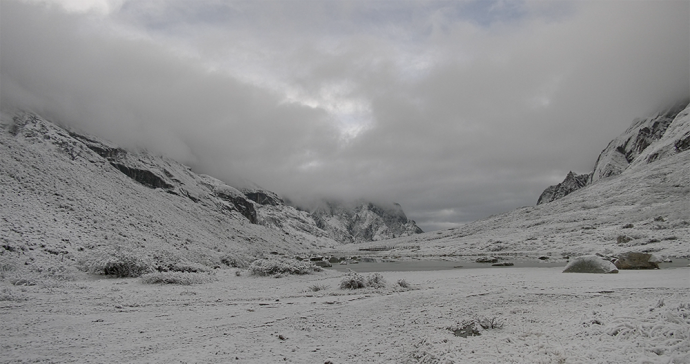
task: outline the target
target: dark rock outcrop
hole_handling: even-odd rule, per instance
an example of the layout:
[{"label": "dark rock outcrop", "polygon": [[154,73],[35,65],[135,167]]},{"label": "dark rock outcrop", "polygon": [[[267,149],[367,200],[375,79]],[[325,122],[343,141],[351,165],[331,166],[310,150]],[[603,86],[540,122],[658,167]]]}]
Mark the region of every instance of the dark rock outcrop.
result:
[{"label": "dark rock outcrop", "polygon": [[252,223],[255,224],[258,222],[257,216],[257,212],[253,204],[242,196],[237,190],[231,187],[223,185],[214,187],[213,191],[214,195],[223,200],[231,204],[238,211]]},{"label": "dark rock outcrop", "polygon": [[240,189],[248,199],[253,201],[258,204],[263,205],[268,205],[277,206],[284,205],[284,201],[276,194],[270,191],[257,189]]},{"label": "dark rock outcrop", "polygon": [[140,169],[126,166],[126,165],[111,162],[111,164],[123,173],[134,180],[148,187],[153,188],[172,189],[173,185],[168,183],[162,178],[157,175],[153,172],[149,170]]},{"label": "dark rock outcrop", "polygon": [[615,266],[619,269],[629,269],[633,270],[638,269],[659,269],[659,260],[651,254],[636,252],[629,252],[619,255],[618,257],[614,262]]},{"label": "dark rock outcrop", "polygon": [[575,191],[587,185],[591,176],[590,174],[576,174],[572,172],[569,172],[564,181],[556,185],[548,187],[540,196],[537,202],[538,205],[556,200],[562,198]]}]

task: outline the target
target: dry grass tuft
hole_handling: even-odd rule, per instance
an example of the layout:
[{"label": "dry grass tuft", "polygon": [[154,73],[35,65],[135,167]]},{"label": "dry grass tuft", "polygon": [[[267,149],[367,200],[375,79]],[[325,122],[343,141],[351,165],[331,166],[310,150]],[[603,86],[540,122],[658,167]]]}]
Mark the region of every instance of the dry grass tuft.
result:
[{"label": "dry grass tuft", "polygon": [[302,275],[322,271],[322,269],[308,261],[300,261],[282,257],[273,257],[266,259],[262,259],[256,260],[249,265],[249,270],[252,274],[262,276],[268,276],[281,277],[285,275]]}]

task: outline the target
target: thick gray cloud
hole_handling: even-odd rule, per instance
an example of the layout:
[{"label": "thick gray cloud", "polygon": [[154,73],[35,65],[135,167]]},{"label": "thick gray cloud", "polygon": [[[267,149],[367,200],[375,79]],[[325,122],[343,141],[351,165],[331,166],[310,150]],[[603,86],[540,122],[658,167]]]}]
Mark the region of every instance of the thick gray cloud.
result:
[{"label": "thick gray cloud", "polygon": [[446,227],[534,203],[544,187],[560,181],[568,171],[589,172],[599,152],[637,117],[645,116],[668,103],[690,95],[690,4],[686,1],[587,2],[305,1],[272,2],[207,0],[191,3],[179,0],[111,1],[89,11],[76,0],[63,0],[71,6],[45,6],[39,0],[28,2],[2,1],[0,15],[0,95],[3,107],[17,106],[35,109],[56,119],[127,146],[142,146],[192,165],[195,169],[235,183],[244,178],[301,202],[316,196],[382,199],[401,203],[406,212],[426,230]]}]

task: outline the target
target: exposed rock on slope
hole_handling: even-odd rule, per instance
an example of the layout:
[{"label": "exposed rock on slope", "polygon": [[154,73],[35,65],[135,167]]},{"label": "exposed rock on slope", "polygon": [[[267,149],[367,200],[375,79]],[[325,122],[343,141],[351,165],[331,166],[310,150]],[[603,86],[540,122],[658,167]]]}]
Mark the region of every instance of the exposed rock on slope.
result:
[{"label": "exposed rock on slope", "polygon": [[590,174],[584,174],[578,175],[570,171],[562,183],[548,187],[540,196],[536,205],[553,201],[564,197],[572,192],[581,188],[587,185],[591,176]]}]

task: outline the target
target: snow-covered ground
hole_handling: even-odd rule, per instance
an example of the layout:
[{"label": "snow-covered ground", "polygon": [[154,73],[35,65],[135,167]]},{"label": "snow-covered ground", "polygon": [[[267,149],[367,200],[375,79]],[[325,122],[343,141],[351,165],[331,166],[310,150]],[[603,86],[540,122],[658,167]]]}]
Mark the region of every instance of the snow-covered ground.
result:
[{"label": "snow-covered ground", "polygon": [[[151,363],[461,363],[690,363],[690,268],[643,271],[622,271],[617,274],[589,274],[561,273],[562,268],[504,268],[382,273],[388,285],[381,289],[342,290],[338,286],[347,274],[328,270],[310,275],[278,278],[254,276],[243,270],[239,276],[232,270],[217,270],[217,282],[188,286],[143,284],[139,278],[116,279],[94,278],[24,287],[0,283],[0,362],[70,362],[91,363],[114,362]],[[461,337],[454,334],[466,322],[492,318],[499,328],[477,328],[478,336]],[[403,280],[411,287],[403,288],[396,281]]]}]

